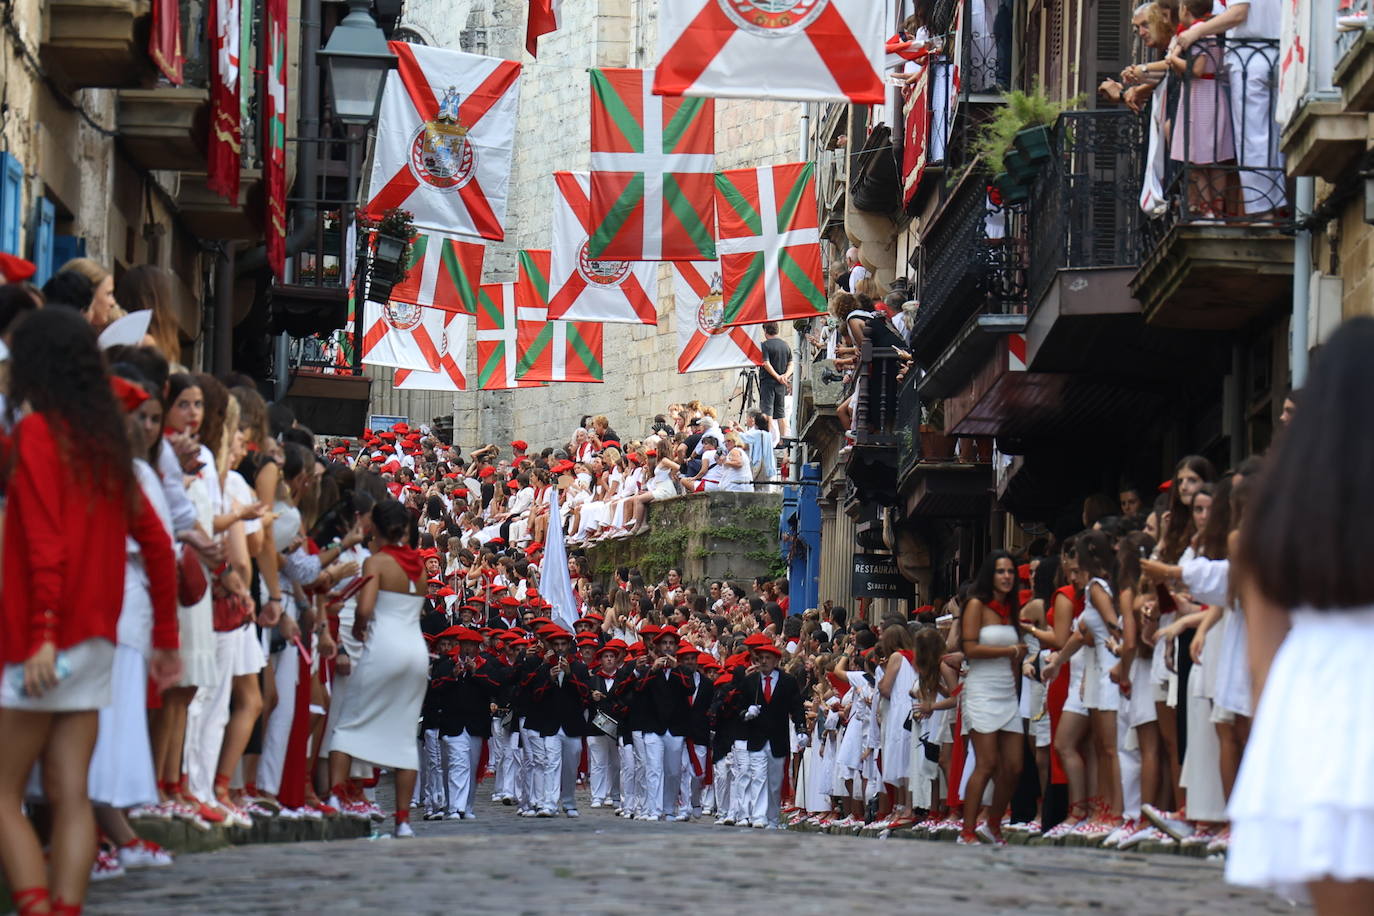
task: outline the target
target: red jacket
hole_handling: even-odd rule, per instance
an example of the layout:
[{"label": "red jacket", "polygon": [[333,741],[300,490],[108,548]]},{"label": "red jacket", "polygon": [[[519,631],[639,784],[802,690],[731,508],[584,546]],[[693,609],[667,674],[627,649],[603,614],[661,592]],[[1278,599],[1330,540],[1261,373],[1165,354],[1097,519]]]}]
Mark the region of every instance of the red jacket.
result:
[{"label": "red jacket", "polygon": [[23,663],[45,639],[51,639],[60,651],[95,637],[114,642],[122,603],[128,536],[140,544],[150,584],[154,623],[152,643],[156,649],[179,648],[175,562],[170,535],[140,489],[137,514],[130,520],[122,500],[97,496],[79,481],[62,457],[46,417],[36,413],[23,418],[14,430],[15,465],[8,489],[3,556],[3,586],[0,590],[0,663]]}]

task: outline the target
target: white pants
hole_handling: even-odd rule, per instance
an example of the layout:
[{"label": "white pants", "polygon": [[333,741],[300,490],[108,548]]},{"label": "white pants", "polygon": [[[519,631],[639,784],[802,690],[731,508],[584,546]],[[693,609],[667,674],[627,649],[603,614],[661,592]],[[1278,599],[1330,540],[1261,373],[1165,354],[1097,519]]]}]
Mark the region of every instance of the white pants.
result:
[{"label": "white pants", "polygon": [[593,801],[612,801],[620,797],[620,755],[616,739],[603,735],[594,735],[587,738],[589,766],[590,790]]},{"label": "white pants", "polygon": [[582,750],[582,738],[566,736],[560,729],[557,738],[561,745],[561,763],[559,784],[560,788],[559,803],[563,810],[576,809],[575,795],[578,769]]},{"label": "white pants", "polygon": [[[702,792],[709,752],[706,746],[695,744],[684,737],[680,765],[679,795],[680,803],[679,813],[697,814],[702,806]],[[701,772],[698,774],[692,763],[693,752]]]},{"label": "white pants", "polygon": [[1123,791],[1123,817],[1127,819],[1139,819],[1141,802],[1141,756],[1138,742],[1135,737],[1133,724],[1128,721],[1128,704],[1117,713],[1117,751]]},{"label": "white pants", "polygon": [[423,736],[421,757],[420,790],[423,803],[426,813],[440,813],[446,810],[448,806],[446,782],[444,778],[445,766],[444,760],[445,750],[438,729],[426,729]]},{"label": "white pants", "polygon": [[277,700],[263,730],[262,739],[262,751],[260,756],[256,783],[260,790],[272,796],[279,795],[285,756],[294,715],[296,683],[300,657],[293,644],[272,657]]},{"label": "white pants", "polygon": [[1279,129],[1274,120],[1273,112],[1275,99],[1274,68],[1277,61],[1277,49],[1244,46],[1225,52],[1235,148],[1245,213],[1259,213],[1284,205],[1286,196],[1282,154],[1278,150]]},{"label": "white pants", "polygon": [[507,798],[515,798],[517,773],[519,758],[519,731],[513,727],[509,732],[501,723],[501,719],[493,717],[492,722],[492,736],[489,743],[492,767],[495,773],[493,792],[493,801]]},{"label": "white pants", "polygon": [[635,815],[640,812],[642,804],[642,774],[635,744],[619,744],[621,809]]},{"label": "white pants", "polygon": [[785,758],[774,757],[766,746],[761,751],[746,751],[747,775],[745,794],[748,801],[748,812],[751,823],[763,822],[771,826],[778,826],[780,813],[780,798]]},{"label": "white pants", "polygon": [[483,738],[463,732],[455,736],[446,736],[442,738],[446,753],[445,770],[445,782],[447,789],[447,813],[474,814],[473,805],[479,775],[477,771],[479,766]]},{"label": "white pants", "polygon": [[718,817],[733,816],[731,805],[731,788],[733,780],[733,767],[734,757],[733,753],[728,753],[713,765],[713,791],[715,811]]},{"label": "white pants", "polygon": [[646,817],[659,818],[664,814],[664,778],[665,774],[664,761],[664,736],[646,731],[636,733],[638,754],[641,763],[643,775],[643,795],[642,812]]},{"label": "white pants", "polygon": [[214,784],[220,751],[230,715],[230,699],[232,691],[232,660],[236,656],[240,633],[234,632],[214,633],[216,682],[213,687],[198,689],[188,709],[185,739],[183,768],[191,794],[203,800],[215,799]]},{"label": "white pants", "polygon": [[662,812],[669,816],[681,814],[680,792],[684,755],[684,738],[665,732],[660,738],[662,742],[663,750],[659,763],[662,769]]},{"label": "white pants", "polygon": [[731,785],[729,796],[729,815],[737,822],[748,822],[751,817],[751,807],[753,796],[753,787],[750,774],[749,752],[745,741],[739,740],[734,742],[730,755]]},{"label": "white pants", "polygon": [[517,767],[517,800],[520,808],[538,808],[542,801],[540,794],[543,785],[541,771],[539,770],[542,738],[538,733],[522,726],[519,731],[521,744]]}]

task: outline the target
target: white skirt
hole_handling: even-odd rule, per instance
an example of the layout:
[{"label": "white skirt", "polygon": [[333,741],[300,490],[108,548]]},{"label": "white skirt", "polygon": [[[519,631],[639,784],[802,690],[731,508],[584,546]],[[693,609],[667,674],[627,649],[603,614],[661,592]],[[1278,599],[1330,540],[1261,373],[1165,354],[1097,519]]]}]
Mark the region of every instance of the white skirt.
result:
[{"label": "white skirt", "polygon": [[223,635],[232,642],[229,653],[229,668],[231,675],[235,677],[256,674],[266,666],[266,659],[259,636],[255,627],[250,623],[234,631]]},{"label": "white skirt", "polygon": [[112,702],[99,712],[99,731],[89,769],[88,794],[93,802],[124,809],[143,804],[154,804],[159,800],[150,743],[146,708],[148,677],[147,662],[138,650],[121,644],[115,648],[112,671]]},{"label": "white skirt", "polygon": [[23,693],[23,664],[8,664],[4,666],[3,678],[0,682],[0,707],[37,712],[69,712],[101,709],[110,704],[112,695],[111,680],[115,648],[113,642],[100,638],[92,638],[58,652],[58,667],[69,672],[56,686],[39,697],[30,697]]},{"label": "white skirt", "polygon": [[1231,839],[1226,864],[1228,882],[1270,888],[1296,901],[1306,899],[1305,883],[1330,877],[1342,881],[1374,879],[1374,686],[1374,608],[1342,611],[1294,611],[1291,629],[1276,654],[1256,711],[1248,744],[1230,801]]},{"label": "white skirt", "polygon": [[180,641],[180,652],[183,664],[183,674],[178,686],[187,687],[209,688],[217,684],[219,674],[216,659],[217,658],[211,592],[208,588],[201,600],[192,606],[178,606]]},{"label": "white skirt", "polygon": [[1215,702],[1217,706],[1233,714],[1247,717],[1251,715],[1251,685],[1248,654],[1247,622],[1241,609],[1234,607],[1227,610],[1223,619],[1224,629],[1218,661]]}]

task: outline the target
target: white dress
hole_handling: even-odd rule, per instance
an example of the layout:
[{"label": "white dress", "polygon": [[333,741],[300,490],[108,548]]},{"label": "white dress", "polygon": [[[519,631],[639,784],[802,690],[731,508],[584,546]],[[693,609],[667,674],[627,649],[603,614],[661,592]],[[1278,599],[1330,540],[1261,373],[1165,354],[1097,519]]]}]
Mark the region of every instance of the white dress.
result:
[{"label": "white dress", "polygon": [[[741,451],[741,456],[745,459],[743,464],[739,467],[731,467],[722,461],[722,470],[719,480],[719,489],[723,491],[739,491],[752,492],[754,488],[752,468],[747,460],[748,456]],[[732,449],[729,455],[741,450]]]},{"label": "white dress", "polygon": [[[179,606],[180,652],[183,664],[183,672],[179,685],[206,688],[215,686],[219,679],[213,623],[212,589],[208,588],[200,601],[191,606]],[[213,532],[213,519],[222,502],[213,456],[202,446],[201,460],[205,466],[187,487],[187,494],[196,510],[198,523],[205,533]],[[212,577],[208,568],[205,572],[207,581]]]},{"label": "white dress", "polygon": [[1305,883],[1327,877],[1345,881],[1374,879],[1374,715],[1374,664],[1374,606],[1342,610],[1297,609],[1291,613],[1291,628],[1275,655],[1255,714],[1250,737],[1229,804],[1231,838],[1226,863],[1228,882],[1270,888],[1292,899],[1305,900]]},{"label": "white dress", "polygon": [[[908,731],[904,727],[911,709],[910,691],[916,681],[915,670],[904,656],[894,652],[885,664],[899,664],[899,669],[891,686],[890,695],[883,699],[881,706],[881,757],[880,764],[883,782],[899,787],[905,787],[908,781],[911,740]],[[884,668],[875,671],[877,679],[881,681],[884,675]]]},{"label": "white dress", "polygon": [[1090,580],[1085,596],[1085,606],[1081,619],[1092,633],[1094,645],[1083,650],[1093,653],[1088,670],[1096,679],[1085,687],[1085,705],[1089,710],[1115,711],[1119,709],[1121,695],[1119,686],[1111,680],[1110,672],[1118,660],[1107,645],[1110,634],[1105,620],[1092,602],[1092,586],[1096,585],[1100,587],[1109,601],[1114,600],[1112,589],[1106,581],[1100,578]]},{"label": "white dress", "polygon": [[377,766],[417,771],[419,762],[415,737],[421,708],[428,684],[428,654],[419,624],[423,596],[379,590],[375,612],[360,658],[356,658],[349,689],[348,707],[333,732],[332,749]]},{"label": "white dress", "polygon": [[[982,659],[969,658],[963,693],[963,722],[965,731],[987,734],[1003,731],[1020,732],[1022,728],[1016,690],[1016,682],[1010,658],[998,657]],[[982,626],[979,632],[978,645],[1001,647],[1015,646],[1018,642],[1015,628],[1009,624]]]}]

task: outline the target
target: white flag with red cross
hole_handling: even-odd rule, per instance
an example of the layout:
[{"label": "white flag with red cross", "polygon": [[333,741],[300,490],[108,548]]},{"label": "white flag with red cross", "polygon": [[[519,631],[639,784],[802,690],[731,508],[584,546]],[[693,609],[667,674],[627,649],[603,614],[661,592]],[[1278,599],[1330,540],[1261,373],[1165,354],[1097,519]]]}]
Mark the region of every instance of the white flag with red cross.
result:
[{"label": "white flag with red cross", "polygon": [[675,306],[676,330],[679,346],[678,369],[681,373],[762,365],[763,357],[759,342],[759,327],[726,327],[722,324],[724,308],[720,265],[715,262],[680,262],[675,265]]},{"label": "white flag with red cross", "polygon": [[468,389],[465,374],[469,317],[455,313],[443,313],[444,329],[440,345],[440,362],[438,370],[434,372],[406,369],[397,370],[393,379],[393,388],[404,390],[463,391]]},{"label": "white flag with red cross", "polygon": [[650,293],[656,281],[657,263],[604,260],[591,258],[589,244],[591,232],[590,178],[588,172],[555,172],[554,177],[556,190],[555,195],[548,317],[556,320],[657,325],[657,307]]},{"label": "white flag with red cross", "polygon": [[388,43],[398,59],[397,71],[388,75],[381,108],[366,213],[380,219],[389,209],[400,208],[412,213],[414,226],[421,232],[478,236],[496,240],[503,239],[516,119],[520,63],[401,42]]},{"label": "white flag with red cross", "polygon": [[660,5],[660,60],[653,89],[659,95],[780,99],[806,101],[848,101],[855,104],[882,104],[887,96],[882,76],[889,23],[883,0],[675,0]]},{"label": "white flag with red cross", "polygon": [[401,302],[378,303],[369,301],[364,304],[364,333],[362,345],[362,362],[366,364],[427,371],[439,371],[442,355],[441,348],[444,332],[444,311]]}]

